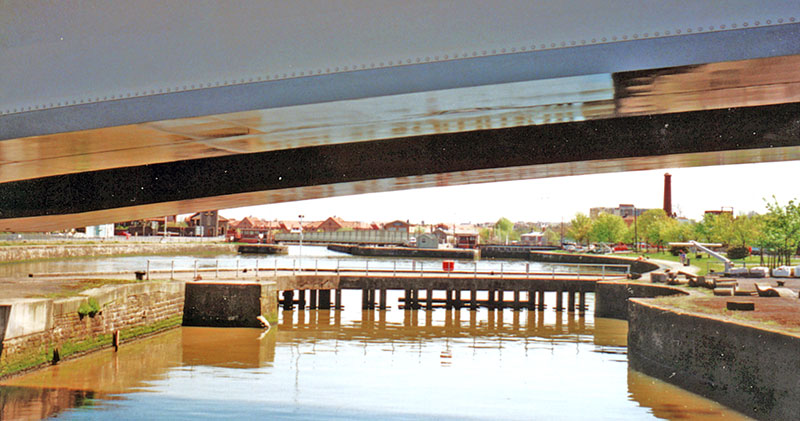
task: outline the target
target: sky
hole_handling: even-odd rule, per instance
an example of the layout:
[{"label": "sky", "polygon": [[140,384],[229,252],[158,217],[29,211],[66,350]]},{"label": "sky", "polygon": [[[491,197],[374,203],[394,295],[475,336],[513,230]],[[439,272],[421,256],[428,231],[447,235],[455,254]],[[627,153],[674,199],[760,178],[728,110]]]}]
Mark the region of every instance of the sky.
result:
[{"label": "sky", "polygon": [[567,222],[579,212],[588,214],[591,207],[615,207],[621,204],[632,204],[639,208],[661,208],[663,204],[664,173],[672,174],[672,196],[673,210],[681,216],[697,220],[701,219],[705,210],[733,209],[735,214],[752,212],[766,213],[765,198],[771,200],[774,195],[782,205],[794,198],[800,198],[800,185],[797,180],[800,170],[800,161],[667,169],[588,175],[432,188],[337,197],[222,210],[221,214],[229,218],[239,219],[250,215],[269,220],[297,220],[299,215],[303,215],[305,220],[323,220],[333,215],[348,220],[387,222],[398,219],[418,223],[468,223],[493,222],[502,217],[515,221],[544,222]]}]

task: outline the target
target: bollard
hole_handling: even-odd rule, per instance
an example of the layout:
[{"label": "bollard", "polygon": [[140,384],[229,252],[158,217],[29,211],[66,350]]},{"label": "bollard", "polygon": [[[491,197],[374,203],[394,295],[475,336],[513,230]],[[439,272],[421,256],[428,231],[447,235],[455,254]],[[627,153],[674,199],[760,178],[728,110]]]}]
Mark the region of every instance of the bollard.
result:
[{"label": "bollard", "polygon": [[366,276],[369,276],[369,267],[368,265],[369,261],[367,261],[365,262],[366,272]]},{"label": "bollard", "polygon": [[116,329],[113,333],[113,337],[112,340],[115,353],[119,350],[120,342],[120,331]]},{"label": "bollard", "polygon": [[215,276],[218,280],[219,277],[219,259],[215,260]]},{"label": "bollard", "polygon": [[151,260],[147,259],[146,277],[146,280],[150,280],[150,261]]},{"label": "bollard", "polygon": [[174,280],[174,265],[175,263],[173,259],[171,262],[171,270],[170,279],[173,280]]},{"label": "bollard", "polygon": [[604,281],[605,275],[605,265],[602,265],[601,270],[601,279],[603,279]]},{"label": "bollard", "polygon": [[396,277],[396,273],[397,265],[396,259],[394,262],[393,269],[393,277]]},{"label": "bollard", "polygon": [[198,275],[198,262],[196,259],[194,262],[194,279],[197,279]]},{"label": "bollard", "polygon": [[318,273],[318,259],[315,259],[315,270],[314,272],[316,276]]},{"label": "bollard", "polygon": [[235,278],[238,278],[239,269],[239,265],[240,261],[237,257],[236,261],[235,276]]},{"label": "bollard", "polygon": [[257,279],[259,275],[259,261],[260,260],[256,259],[255,266],[255,275]]}]

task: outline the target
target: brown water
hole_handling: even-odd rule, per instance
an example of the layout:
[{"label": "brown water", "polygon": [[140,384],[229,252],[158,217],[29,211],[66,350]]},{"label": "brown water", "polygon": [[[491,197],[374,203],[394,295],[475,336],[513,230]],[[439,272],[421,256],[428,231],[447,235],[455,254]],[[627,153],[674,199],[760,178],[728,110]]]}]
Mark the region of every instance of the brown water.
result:
[{"label": "brown water", "polygon": [[103,351],[4,382],[0,389],[0,419],[56,417],[68,419],[194,419],[198,418],[343,419],[678,419],[744,419],[738,414],[720,405],[629,369],[626,354],[627,322],[557,313],[551,310],[529,312],[495,311],[358,311],[359,294],[345,290],[345,311],[284,311],[279,324],[266,333],[258,329],[180,328],[151,338],[123,345],[119,352]]}]

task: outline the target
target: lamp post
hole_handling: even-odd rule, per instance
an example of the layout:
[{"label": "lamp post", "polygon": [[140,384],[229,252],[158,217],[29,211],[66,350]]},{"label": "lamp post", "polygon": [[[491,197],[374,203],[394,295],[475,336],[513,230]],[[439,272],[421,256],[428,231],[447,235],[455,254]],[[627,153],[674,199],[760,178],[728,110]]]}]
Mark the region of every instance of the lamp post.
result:
[{"label": "lamp post", "polygon": [[637,222],[638,220],[637,211],[635,207],[634,207],[633,211],[634,215],[634,250],[638,253],[639,249],[638,234],[638,226]]},{"label": "lamp post", "polygon": [[299,219],[300,238],[299,245],[299,256],[298,260],[299,264],[298,266],[302,272],[302,253],[303,231],[303,227],[302,223],[304,216],[304,215],[300,214],[302,215],[298,215]]}]

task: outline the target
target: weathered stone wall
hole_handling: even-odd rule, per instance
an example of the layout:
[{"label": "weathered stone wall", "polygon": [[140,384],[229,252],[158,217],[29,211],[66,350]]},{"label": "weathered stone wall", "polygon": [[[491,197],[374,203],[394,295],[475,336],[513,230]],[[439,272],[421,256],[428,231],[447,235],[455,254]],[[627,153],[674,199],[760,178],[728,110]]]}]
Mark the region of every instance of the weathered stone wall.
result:
[{"label": "weathered stone wall", "polygon": [[621,257],[597,255],[574,254],[531,251],[529,257],[531,261],[551,263],[596,264],[616,264],[631,265],[631,272],[640,274],[659,269],[657,264],[643,260]]},{"label": "weathered stone wall", "polygon": [[381,257],[400,257],[433,258],[456,259],[476,259],[480,257],[478,250],[468,249],[432,249],[401,247],[372,247],[349,245],[333,244],[326,247],[330,250],[360,256]]},{"label": "weathered stone wall", "polygon": [[625,320],[628,318],[628,298],[649,298],[668,295],[687,295],[687,293],[677,288],[661,285],[646,284],[631,282],[622,282],[611,281],[607,282],[598,282],[595,291],[595,316]]},{"label": "weathered stone wall", "polygon": [[[4,304],[6,317],[1,319],[2,341],[0,351],[0,377],[93,349],[111,345],[113,332],[119,331],[121,341],[152,332],[180,325],[182,319],[184,299],[184,284],[180,282],[150,282],[134,284],[107,286],[86,291],[80,296],[54,300],[44,299],[19,299]],[[80,315],[79,310],[82,304],[86,307],[91,297],[98,303],[99,311],[95,314]]]},{"label": "weathered stone wall", "polygon": [[272,322],[277,320],[277,290],[275,282],[245,283],[233,283],[191,282],[186,284],[185,295],[185,308],[183,322],[183,326],[240,327],[262,327],[257,316],[263,316]]},{"label": "weathered stone wall", "polygon": [[236,246],[232,244],[178,243],[132,243],[75,244],[28,245],[14,246],[6,246],[0,247],[0,261],[8,262],[15,261],[95,256],[122,255],[176,254],[217,252],[222,253],[236,253]]},{"label": "weathered stone wall", "polygon": [[800,410],[800,337],[765,330],[713,318],[681,313],[657,306],[644,299],[632,299],[629,303],[628,353],[631,367],[710,398],[757,418],[767,420],[797,420]]}]

